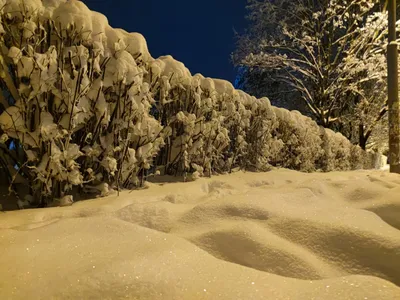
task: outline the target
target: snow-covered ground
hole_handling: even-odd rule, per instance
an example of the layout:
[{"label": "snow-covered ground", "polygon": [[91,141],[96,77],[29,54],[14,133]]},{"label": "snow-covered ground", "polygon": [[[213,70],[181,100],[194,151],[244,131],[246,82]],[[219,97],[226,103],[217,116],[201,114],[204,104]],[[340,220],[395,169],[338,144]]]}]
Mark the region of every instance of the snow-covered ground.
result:
[{"label": "snow-covered ground", "polygon": [[0,213],[0,299],[264,299],[400,299],[400,177],[383,171],[361,171],[306,174],[287,170],[275,170],[267,173],[235,173],[187,183],[173,183],[173,178],[159,177],[145,190],[121,193],[123,195],[80,202],[71,206]]}]

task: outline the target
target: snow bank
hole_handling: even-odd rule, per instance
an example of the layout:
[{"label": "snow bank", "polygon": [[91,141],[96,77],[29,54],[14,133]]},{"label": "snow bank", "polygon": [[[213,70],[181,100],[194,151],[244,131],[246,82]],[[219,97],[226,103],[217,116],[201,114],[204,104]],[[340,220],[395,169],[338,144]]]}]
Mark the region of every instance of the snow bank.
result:
[{"label": "snow bank", "polygon": [[257,99],[235,89],[230,82],[191,74],[184,64],[169,56],[152,59],[143,35],[111,28],[105,16],[89,10],[82,1],[38,1],[6,0],[0,13],[4,42],[1,55],[3,67],[10,68],[2,80],[10,97],[0,109],[0,133],[5,149],[16,148],[1,155],[2,162],[12,170],[17,166],[18,172],[24,176],[31,186],[30,197],[44,203],[55,197],[61,198],[79,188],[88,191],[100,191],[102,195],[123,188],[142,186],[146,178],[158,170],[194,179],[202,176],[230,172],[237,168],[264,170],[277,166],[306,171],[321,169],[328,171],[371,167],[375,164],[369,155],[351,145],[343,136],[318,127],[312,120],[298,113],[272,107],[267,98]]},{"label": "snow bank", "polygon": [[142,299],[155,300],[198,299],[311,300],[400,299],[400,198],[400,183],[397,175],[379,171],[334,172],[306,174],[283,169],[263,173],[241,172],[185,183],[153,184],[147,189],[91,201],[80,201],[68,207],[57,207],[1,213],[0,224],[0,266],[6,271],[0,272],[0,295],[2,299]]}]

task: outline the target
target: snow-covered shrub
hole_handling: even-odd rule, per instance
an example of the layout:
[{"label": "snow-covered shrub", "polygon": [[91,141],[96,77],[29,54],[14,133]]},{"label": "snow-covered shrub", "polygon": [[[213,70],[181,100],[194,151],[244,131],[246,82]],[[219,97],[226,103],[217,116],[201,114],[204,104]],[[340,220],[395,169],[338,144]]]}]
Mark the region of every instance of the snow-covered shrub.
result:
[{"label": "snow-covered shrub", "polygon": [[289,111],[285,109],[273,107],[276,115],[278,124],[275,134],[276,137],[283,142],[283,148],[279,152],[273,164],[280,166],[308,172],[316,170],[316,163],[320,158],[322,154],[321,146],[322,142],[319,135],[319,129],[316,123],[308,117],[302,115],[296,111]]},{"label": "snow-covered shrub", "polygon": [[[150,57],[145,46],[138,47],[138,36],[112,29],[104,16],[91,12],[81,1],[50,1],[46,7],[39,1],[26,6],[24,1],[8,0],[1,13],[3,31],[2,64],[10,69],[8,77],[4,82],[13,99],[8,104],[4,102],[5,110],[0,116],[1,131],[15,144],[20,155],[15,157],[16,168],[28,179],[34,196],[42,202],[54,196],[60,197],[71,191],[74,186],[96,186],[106,181],[112,189],[140,184],[139,172],[150,168],[153,158],[164,144],[165,130],[149,113],[153,101],[149,84],[142,81],[146,72],[144,60]],[[129,41],[133,41],[134,46],[129,46]]]},{"label": "snow-covered shrub", "polygon": [[283,141],[278,139],[272,135],[278,125],[276,116],[272,107],[268,99],[266,98],[257,99],[239,90],[242,105],[245,107],[250,114],[249,125],[246,129],[246,134],[245,139],[247,146],[242,165],[245,168],[255,170],[268,170],[270,166],[271,161],[275,161],[279,153],[282,149],[284,145]]},{"label": "snow-covered shrub", "polygon": [[365,151],[361,149],[362,148],[357,145],[353,145],[351,146],[350,155],[350,166],[352,170],[356,170],[363,169],[365,166],[365,162],[366,158],[365,155]]},{"label": "snow-covered shrub", "polygon": [[351,150],[353,149],[352,145],[342,134],[333,132],[332,130],[320,127],[323,144],[322,143],[322,147],[324,152],[321,162],[321,166],[322,170],[326,171],[341,170],[349,170],[351,167]]},{"label": "snow-covered shrub", "polygon": [[197,173],[201,176],[205,173],[211,174],[211,169],[223,143],[226,147],[226,139],[220,124],[220,111],[216,106],[215,87],[212,80],[199,75],[192,76],[182,63],[175,60],[170,56],[163,56],[151,62],[147,78],[151,84],[155,102],[151,111],[162,125],[169,129],[170,134],[166,142],[166,146],[157,159],[158,163],[165,166],[168,173],[177,174],[185,174],[192,171]]},{"label": "snow-covered shrub", "polygon": [[222,153],[215,161],[214,166],[217,172],[230,172],[235,167],[239,166],[240,162],[244,156],[247,146],[245,139],[246,137],[246,130],[250,125],[250,111],[246,109],[240,101],[240,96],[231,83],[225,80],[213,79],[215,88],[216,108],[220,114],[219,119],[223,131],[219,134],[221,142],[218,146]]}]

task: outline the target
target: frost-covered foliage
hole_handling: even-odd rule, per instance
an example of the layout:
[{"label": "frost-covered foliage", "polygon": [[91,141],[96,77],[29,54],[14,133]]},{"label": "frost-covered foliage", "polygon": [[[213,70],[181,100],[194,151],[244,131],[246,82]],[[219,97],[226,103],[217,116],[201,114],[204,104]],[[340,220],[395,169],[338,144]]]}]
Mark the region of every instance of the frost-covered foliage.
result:
[{"label": "frost-covered foliage", "polygon": [[[381,125],[387,110],[385,91],[386,75],[385,45],[387,36],[387,15],[384,11],[383,1],[373,0],[319,0],[315,1],[301,0],[297,1],[287,0],[249,0],[248,8],[251,24],[247,33],[239,37],[237,49],[233,56],[236,66],[246,67],[245,82],[249,92],[261,92],[278,103],[286,96],[301,109],[305,106],[309,113],[320,125],[340,132],[364,148],[373,131]],[[302,99],[305,105],[301,106],[294,102],[298,98]]]},{"label": "frost-covered foliage", "polygon": [[11,186],[22,181],[30,186],[30,197],[43,206],[56,197],[61,199],[79,189],[83,192],[95,192],[105,196],[113,190],[142,186],[146,176],[160,171],[197,178],[215,173],[231,172],[236,167],[257,170],[267,170],[272,164],[305,171],[315,170],[323,160],[323,141],[329,145],[329,155],[325,155],[327,169],[345,169],[342,165],[350,157],[336,153],[340,147],[351,148],[350,142],[335,135],[321,134],[316,123],[298,113],[273,108],[267,98],[256,99],[236,89],[228,82],[191,74],[183,64],[168,56],[153,59],[149,53],[144,38],[139,34],[111,28],[103,15],[90,11],[81,1],[46,0],[42,1],[2,0],[0,35],[1,34],[0,60],[1,74],[0,84],[3,90],[0,99],[0,161],[4,169],[8,170]]}]

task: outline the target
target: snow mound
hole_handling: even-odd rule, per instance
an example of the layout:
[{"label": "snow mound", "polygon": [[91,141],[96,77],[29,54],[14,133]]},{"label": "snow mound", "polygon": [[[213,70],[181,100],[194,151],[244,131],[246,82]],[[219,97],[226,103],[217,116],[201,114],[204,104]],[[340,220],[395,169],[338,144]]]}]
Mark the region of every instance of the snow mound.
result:
[{"label": "snow mound", "polygon": [[[96,298],[119,299],[265,299],[265,294],[274,299],[398,299],[400,295],[400,226],[398,219],[400,204],[398,196],[400,185],[398,176],[380,171],[362,171],[307,174],[282,169],[264,173],[238,173],[187,183],[151,184],[149,189],[136,192],[134,196],[128,192],[106,198],[75,203],[71,206],[2,213],[0,220],[0,265],[9,271],[0,273],[0,296],[7,299]],[[43,289],[36,288],[46,284],[51,278],[52,284]]]}]

